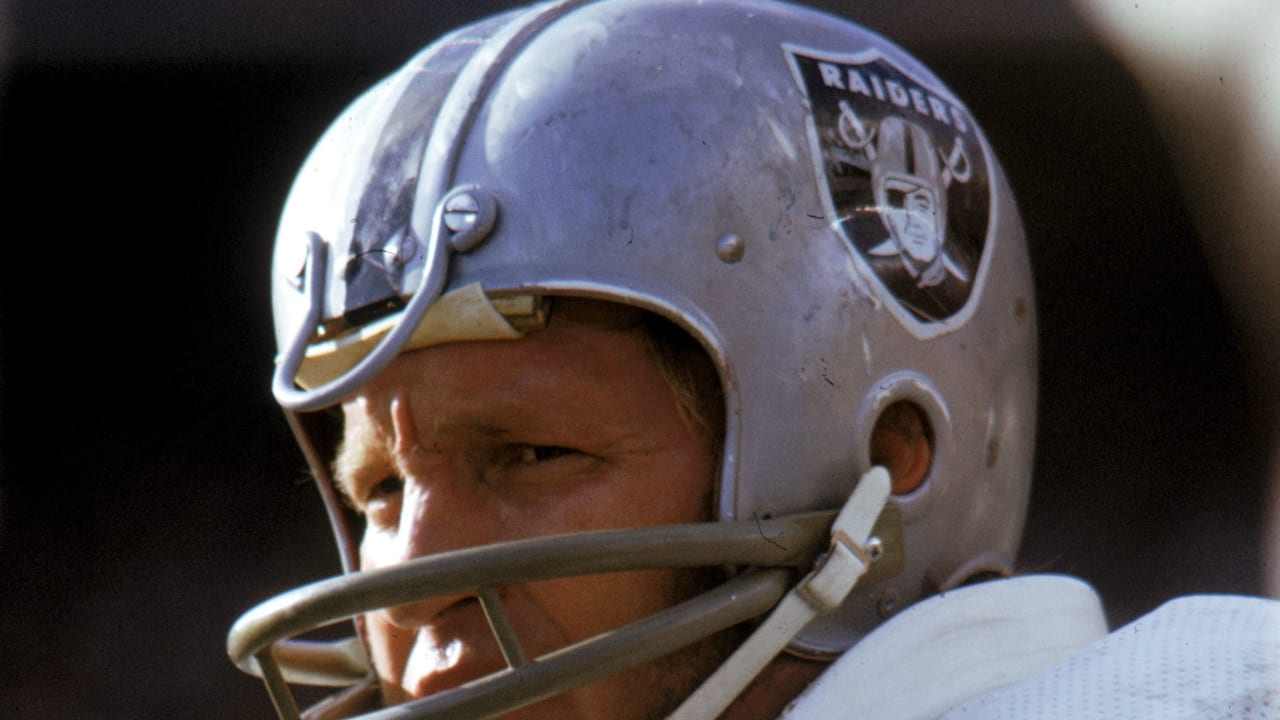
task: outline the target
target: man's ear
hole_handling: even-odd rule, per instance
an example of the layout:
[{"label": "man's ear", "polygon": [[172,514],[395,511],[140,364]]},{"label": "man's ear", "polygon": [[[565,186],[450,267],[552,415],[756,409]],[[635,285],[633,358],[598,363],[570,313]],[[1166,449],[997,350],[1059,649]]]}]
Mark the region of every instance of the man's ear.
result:
[{"label": "man's ear", "polygon": [[933,453],[933,435],[923,412],[916,404],[900,400],[886,408],[876,420],[870,443],[872,464],[884,466],[890,473],[893,495],[907,495],[921,486],[929,471]]}]

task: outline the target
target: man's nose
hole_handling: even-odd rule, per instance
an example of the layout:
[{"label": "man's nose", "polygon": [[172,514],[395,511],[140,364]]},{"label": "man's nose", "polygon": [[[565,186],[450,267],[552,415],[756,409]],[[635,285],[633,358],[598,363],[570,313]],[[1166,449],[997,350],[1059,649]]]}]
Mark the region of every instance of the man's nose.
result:
[{"label": "man's nose", "polygon": [[[472,486],[464,472],[440,466],[427,475],[406,479],[403,493],[400,524],[395,545],[398,556],[391,562],[401,562],[490,543],[498,539],[498,530],[485,503],[485,492]],[[403,627],[415,627],[430,621],[446,608],[468,597],[475,597],[474,591],[428,598],[388,609],[387,615],[392,622]]]}]

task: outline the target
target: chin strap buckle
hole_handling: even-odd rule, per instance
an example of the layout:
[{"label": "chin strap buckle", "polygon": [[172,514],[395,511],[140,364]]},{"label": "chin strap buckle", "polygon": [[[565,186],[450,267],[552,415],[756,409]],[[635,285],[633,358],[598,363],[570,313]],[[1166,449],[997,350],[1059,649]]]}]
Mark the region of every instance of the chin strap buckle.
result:
[{"label": "chin strap buckle", "polygon": [[668,720],[690,720],[718,717],[741,692],[786,645],[815,617],[838,608],[882,551],[881,542],[869,536],[888,500],[891,485],[888,472],[883,467],[873,467],[862,478],[833,523],[831,530],[832,540],[827,552],[818,560],[816,567],[783,598],[769,616],[726,662],[722,665],[670,716]]},{"label": "chin strap buckle", "polygon": [[[843,530],[836,530],[840,523],[838,517],[828,551],[820,557],[814,570],[797,585],[796,590],[820,614],[832,611],[839,607],[856,584],[882,553],[878,538],[871,537],[860,543]],[[875,523],[875,516],[870,521]]]}]

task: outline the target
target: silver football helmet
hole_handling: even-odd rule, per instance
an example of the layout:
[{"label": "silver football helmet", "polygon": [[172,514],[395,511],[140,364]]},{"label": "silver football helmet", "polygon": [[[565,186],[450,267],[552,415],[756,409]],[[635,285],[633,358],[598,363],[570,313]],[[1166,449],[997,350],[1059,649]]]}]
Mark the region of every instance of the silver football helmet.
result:
[{"label": "silver football helmet", "polygon": [[[886,408],[908,402],[925,422],[933,456],[923,483],[892,496],[876,528],[878,560],[839,608],[809,623],[788,648],[807,656],[835,656],[917,598],[1012,569],[1028,501],[1036,391],[1034,298],[1023,229],[1003,172],[974,117],[934,74],[893,43],[844,19],[770,0],[550,2],[484,20],[438,40],[355,102],[326,132],[298,175],[279,226],[271,281],[280,354],[274,392],[292,420],[331,510],[350,574],[274,598],[240,619],[228,642],[239,665],[264,675],[283,716],[294,714],[284,681],[347,682],[364,673],[358,646],[284,642],[308,628],[428,594],[474,591],[554,575],[568,555],[579,572],[671,564],[741,567],[776,567],[806,571],[826,548],[826,527],[871,465],[871,430]],[[369,574],[352,568],[353,538],[302,414],[330,407],[361,387],[402,351],[447,341],[517,336],[542,322],[548,297],[587,297],[639,307],[674,322],[702,345],[720,373],[726,421],[715,523],[475,548]],[[727,593],[748,606],[725,614],[726,600],[686,610],[682,619],[619,634],[585,661],[551,657],[527,664],[513,647],[512,667],[532,672],[543,695],[584,679],[552,679],[554,672],[607,671],[618,656],[648,657],[689,641],[687,637],[654,640],[654,627],[704,634],[764,613],[794,577],[775,588]],[[499,700],[425,706],[484,717],[524,703],[509,691]],[[780,531],[797,540],[784,549],[758,540]],[[504,645],[501,610],[493,627]]]}]

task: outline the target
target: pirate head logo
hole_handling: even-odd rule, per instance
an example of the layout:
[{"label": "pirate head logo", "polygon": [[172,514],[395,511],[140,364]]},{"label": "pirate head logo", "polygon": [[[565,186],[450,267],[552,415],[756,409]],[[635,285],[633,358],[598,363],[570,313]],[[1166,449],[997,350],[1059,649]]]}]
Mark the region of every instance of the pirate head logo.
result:
[{"label": "pirate head logo", "polygon": [[940,332],[963,310],[974,289],[987,236],[990,194],[983,147],[965,111],[945,90],[915,79],[876,52],[847,57],[822,56],[788,47],[788,55],[798,82],[809,101],[811,141],[825,202],[863,270],[874,279],[899,318],[920,335]]}]

